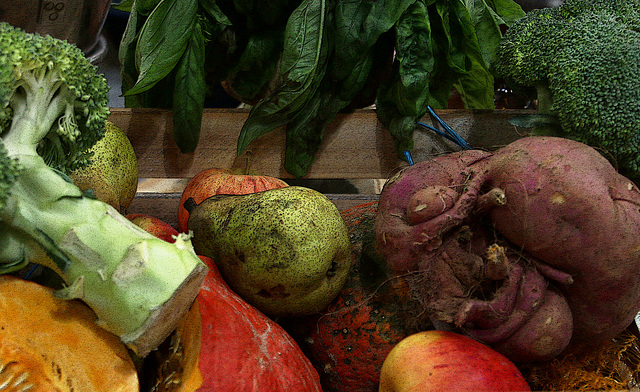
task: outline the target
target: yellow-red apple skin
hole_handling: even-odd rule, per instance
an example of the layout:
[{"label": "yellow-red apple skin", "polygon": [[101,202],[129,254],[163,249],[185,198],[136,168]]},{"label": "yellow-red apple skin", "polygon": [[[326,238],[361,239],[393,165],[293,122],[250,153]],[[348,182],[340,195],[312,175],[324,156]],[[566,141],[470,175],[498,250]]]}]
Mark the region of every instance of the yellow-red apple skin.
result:
[{"label": "yellow-red apple skin", "polygon": [[175,228],[159,218],[144,214],[127,214],[126,218],[149,233],[154,235],[159,238],[171,243],[175,242],[175,238],[179,233]]},{"label": "yellow-red apple skin", "polygon": [[468,392],[527,391],[531,390],[516,365],[503,355],[483,344],[465,336],[447,331],[424,331],[409,336],[398,343],[387,356],[381,369],[379,392]]}]

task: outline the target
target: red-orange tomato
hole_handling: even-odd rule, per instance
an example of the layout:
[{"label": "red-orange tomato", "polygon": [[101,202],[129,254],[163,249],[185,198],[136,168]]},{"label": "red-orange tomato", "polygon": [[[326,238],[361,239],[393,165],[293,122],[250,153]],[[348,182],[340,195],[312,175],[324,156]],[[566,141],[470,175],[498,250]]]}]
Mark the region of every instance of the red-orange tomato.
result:
[{"label": "red-orange tomato", "polygon": [[412,335],[404,339],[393,348],[383,363],[381,371],[379,392],[428,392],[432,391],[445,392],[475,392],[526,391],[531,390],[516,365],[501,354],[480,342],[459,334],[443,331],[424,331]]},{"label": "red-orange tomato", "polygon": [[282,180],[271,176],[255,175],[235,174],[231,171],[226,169],[213,168],[204,170],[199,173],[190,180],[184,190],[180,201],[178,213],[178,230],[181,232],[187,232],[187,225],[189,214],[183,205],[186,200],[191,197],[198,204],[210,196],[221,194],[232,194],[239,195],[253,193],[278,188],[286,187],[288,184]]},{"label": "red-orange tomato", "polygon": [[179,234],[176,229],[161,219],[149,215],[141,214],[127,214],[126,218],[149,233],[154,235],[159,238],[171,243],[175,242],[175,237]]}]

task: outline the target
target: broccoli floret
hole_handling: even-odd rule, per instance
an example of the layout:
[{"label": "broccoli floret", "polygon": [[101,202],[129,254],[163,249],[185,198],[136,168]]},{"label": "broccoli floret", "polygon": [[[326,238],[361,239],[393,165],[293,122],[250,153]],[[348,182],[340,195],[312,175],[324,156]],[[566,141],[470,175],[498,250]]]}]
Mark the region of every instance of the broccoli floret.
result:
[{"label": "broccoli floret", "polygon": [[557,8],[547,8],[530,11],[508,29],[502,40],[492,68],[496,76],[502,77],[517,91],[538,99],[538,112],[556,121],[535,127],[534,132],[571,138],[598,148],[624,174],[633,179],[640,179],[640,0],[567,0]]},{"label": "broccoli floret", "polygon": [[104,134],[105,121],[109,113],[108,102],[109,89],[105,79],[96,73],[97,68],[88,61],[82,51],[77,47],[51,37],[25,33],[3,22],[0,26],[0,67],[2,74],[0,93],[1,110],[0,119],[0,132],[11,153],[31,153],[32,147],[37,147],[37,151],[49,165],[66,173],[89,164],[87,152]]},{"label": "broccoli floret", "polygon": [[108,84],[76,46],[66,41],[24,32],[5,23],[0,23],[0,273],[9,273],[32,262],[51,266],[68,285],[56,294],[62,298],[80,298],[95,311],[100,325],[119,336],[135,352],[143,356],[154,349],[169,335],[195,298],[206,273],[206,267],[194,252],[187,234],[178,235],[174,244],[159,239],[138,227],[107,204],[88,196],[75,185],[66,174],[89,163],[88,151],[104,134],[108,113]]}]

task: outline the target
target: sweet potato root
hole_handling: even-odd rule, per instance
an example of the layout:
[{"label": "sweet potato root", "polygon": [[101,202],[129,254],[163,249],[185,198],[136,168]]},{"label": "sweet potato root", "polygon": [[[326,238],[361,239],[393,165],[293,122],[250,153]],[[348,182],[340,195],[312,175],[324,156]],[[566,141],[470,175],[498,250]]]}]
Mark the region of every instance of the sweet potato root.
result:
[{"label": "sweet potato root", "polygon": [[567,139],[528,136],[494,152],[467,151],[445,155],[408,167],[388,181],[381,195],[375,228],[378,251],[386,260],[390,270],[399,275],[408,274],[412,289],[434,318],[448,326],[493,346],[516,362],[546,360],[568,349],[577,349],[611,339],[626,328],[640,307],[640,193],[633,183],[621,175],[593,148]]}]

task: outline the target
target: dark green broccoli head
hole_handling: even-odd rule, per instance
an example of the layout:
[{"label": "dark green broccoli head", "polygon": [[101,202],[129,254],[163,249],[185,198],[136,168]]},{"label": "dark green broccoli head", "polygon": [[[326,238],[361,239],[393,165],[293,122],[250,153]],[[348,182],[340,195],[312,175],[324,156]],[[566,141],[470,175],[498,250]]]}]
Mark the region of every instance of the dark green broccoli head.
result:
[{"label": "dark green broccoli head", "polygon": [[[556,115],[560,128],[559,135],[583,142],[599,149],[625,174],[634,178],[640,178],[640,35],[637,28],[640,24],[640,1],[584,0],[567,0],[559,7],[532,11],[509,28],[502,41],[492,68],[496,75],[504,78],[519,91],[526,93],[536,91],[539,102],[539,112]],[[548,127],[535,130],[541,134],[550,134]]]},{"label": "dark green broccoli head", "polygon": [[10,153],[22,153],[26,151],[14,151],[19,145],[35,147],[49,165],[66,172],[88,164],[86,151],[104,135],[105,120],[108,115],[108,86],[104,77],[96,73],[97,67],[91,64],[78,47],[65,41],[46,36],[27,33],[6,23],[0,23],[0,135]]}]

